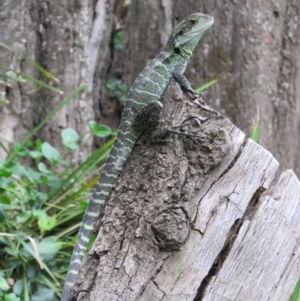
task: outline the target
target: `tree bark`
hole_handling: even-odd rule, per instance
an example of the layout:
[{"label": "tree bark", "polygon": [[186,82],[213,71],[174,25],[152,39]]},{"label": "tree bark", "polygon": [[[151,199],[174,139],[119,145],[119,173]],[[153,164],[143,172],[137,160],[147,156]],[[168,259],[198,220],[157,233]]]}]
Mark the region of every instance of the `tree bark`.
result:
[{"label": "tree bark", "polygon": [[[46,140],[59,147],[60,130],[69,126],[77,129],[80,135],[84,137],[80,150],[74,160],[84,158],[94,145],[87,128],[87,121],[95,119],[116,129],[119,121],[121,104],[116,98],[110,98],[102,85],[108,79],[120,79],[129,86],[148,61],[158,53],[166,41],[172,27],[191,13],[199,11],[213,15],[216,23],[203,37],[192,58],[186,74],[194,87],[218,77],[219,83],[209,89],[205,98],[208,104],[227,116],[249,136],[251,131],[252,119],[257,119],[257,112],[259,108],[260,127],[259,140],[260,144],[271,151],[280,164],[281,171],[291,167],[299,177],[300,169],[298,157],[299,142],[300,56],[300,28],[299,24],[300,2],[296,0],[275,0],[267,2],[262,0],[224,1],[163,0],[143,1],[138,0],[50,1],[33,0],[23,1],[10,0],[0,2],[0,27],[4,29],[0,31],[0,41],[6,43],[19,52],[19,56],[12,54],[0,57],[2,65],[39,77],[36,71],[19,57],[24,55],[40,64],[61,80],[60,87],[67,95],[83,82],[88,82],[88,90],[59,112],[41,134],[42,139]],[[4,134],[9,142],[20,139],[42,120],[62,98],[50,92],[40,89],[28,82],[24,84],[2,87],[0,92],[11,102],[7,107],[1,107],[0,133]],[[122,32],[123,49],[114,48],[114,37],[117,30]]]},{"label": "tree bark", "polygon": [[279,164],[270,153],[248,138],[227,119],[198,100],[186,99],[177,83],[172,82],[163,97],[164,109],[163,115],[168,125],[180,127],[182,135],[171,134],[165,139],[169,142],[150,146],[142,135],[120,176],[106,206],[97,238],[80,273],[75,287],[74,300],[148,301],[159,300],[250,300],[288,300],[297,282],[300,271],[300,248],[298,242],[300,238],[300,183],[292,171],[284,171],[275,187],[269,188]]},{"label": "tree bark", "polygon": [[[0,27],[6,29],[0,32],[0,41],[6,44],[14,50],[13,53],[1,48],[0,65],[39,79],[48,82],[50,81],[24,60],[25,57],[37,63],[50,72],[60,80],[59,84],[51,83],[61,89],[66,97],[82,83],[88,83],[87,89],[59,111],[39,135],[44,141],[48,141],[56,147],[61,148],[60,131],[65,128],[71,127],[77,130],[82,138],[80,150],[72,154],[72,160],[77,161],[85,158],[92,150],[93,145],[92,136],[88,127],[88,121],[100,118],[100,100],[102,81],[110,63],[110,42],[114,20],[113,16],[114,0],[108,4],[104,1],[53,1],[30,0],[26,1],[13,0],[0,3]],[[0,131],[6,139],[4,142],[7,146],[15,140],[20,140],[42,121],[64,97],[42,88],[30,81],[18,84],[9,81],[10,85],[0,86],[3,97],[11,101],[8,106],[0,107],[2,117],[0,121]],[[102,117],[105,123],[115,128],[118,123],[119,117],[110,121]],[[107,105],[103,107],[112,110],[109,115],[110,119],[116,112]],[[6,157],[1,149],[0,157]],[[107,115],[105,108],[101,115]]]}]

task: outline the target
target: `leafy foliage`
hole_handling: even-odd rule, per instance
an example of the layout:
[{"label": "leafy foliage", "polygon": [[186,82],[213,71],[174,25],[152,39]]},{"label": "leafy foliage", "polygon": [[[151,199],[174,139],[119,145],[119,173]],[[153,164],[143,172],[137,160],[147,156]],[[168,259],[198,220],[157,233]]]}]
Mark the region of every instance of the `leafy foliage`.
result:
[{"label": "leafy foliage", "polygon": [[78,146],[77,142],[79,138],[79,136],[75,130],[71,128],[65,128],[61,133],[62,141],[65,146],[73,150],[78,148]]},{"label": "leafy foliage", "polygon": [[116,98],[123,103],[125,103],[126,99],[126,97],[129,91],[129,87],[120,80],[118,79],[111,79],[104,82],[104,86],[108,93],[111,98]]},{"label": "leafy foliage", "polygon": [[[83,84],[75,90],[67,97],[22,141],[14,141],[11,149],[7,149],[0,143],[1,147],[7,152],[8,160],[0,159],[0,300],[9,301],[51,301],[58,300],[62,284],[65,278],[80,222],[87,205],[91,189],[97,181],[99,172],[96,166],[105,159],[113,143],[113,131],[105,126],[91,122],[91,131],[101,137],[112,136],[110,140],[92,154],[78,166],[74,166],[72,162],[64,161],[65,151],[76,151],[79,147],[80,137],[74,128],[66,128],[61,133],[62,144],[66,148],[61,152],[48,142],[34,138],[38,131],[65,105],[69,102],[87,86]],[[9,86],[11,82],[22,82],[29,81],[41,87],[56,93],[63,94],[59,89],[30,76],[2,67],[0,71],[0,78]],[[37,64],[26,58],[23,58],[45,76],[53,81],[59,82],[54,76]],[[0,46],[11,52],[14,51],[0,42]],[[0,106],[9,103],[4,99],[0,99]]]},{"label": "leafy foliage", "polygon": [[89,126],[93,134],[94,133],[96,135],[101,138],[105,138],[112,134],[112,132],[111,128],[106,125],[99,125],[94,121],[89,121]]},{"label": "leafy foliage", "polygon": [[123,36],[123,32],[121,31],[119,31],[114,35],[113,39],[113,43],[114,49],[122,50],[124,49],[124,45],[122,43]]},{"label": "leafy foliage", "polygon": [[[113,142],[113,138],[97,150],[78,167],[74,168],[71,163],[62,159],[62,154],[48,142],[42,142],[38,139],[26,144],[14,142],[15,158],[8,160],[0,159],[0,225],[1,229],[0,238],[0,297],[9,300],[54,300],[59,293],[60,283],[68,267],[70,256],[75,239],[74,233],[76,233],[83,214],[86,208],[91,188],[98,179],[97,164],[106,157]],[[62,141],[67,148],[73,150],[78,148],[79,134],[73,129],[69,128],[62,131]],[[99,135],[106,136],[113,133],[102,126],[93,123]],[[23,165],[21,160],[28,158],[34,160],[34,168]],[[96,174],[89,182],[86,178],[87,171],[92,171]]]}]

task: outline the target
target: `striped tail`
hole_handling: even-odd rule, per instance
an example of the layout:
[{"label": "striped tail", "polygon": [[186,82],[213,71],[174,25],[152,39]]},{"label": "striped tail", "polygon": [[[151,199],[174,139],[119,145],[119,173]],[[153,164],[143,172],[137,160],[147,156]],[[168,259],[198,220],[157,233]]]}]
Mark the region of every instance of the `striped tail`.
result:
[{"label": "striped tail", "polygon": [[74,248],[68,272],[62,294],[61,301],[69,301],[71,297],[71,293],[82,263],[83,259],[90,236],[107,200],[120,172],[122,169],[134,146],[135,142],[139,135],[135,135],[129,131],[123,131],[121,126],[113,147],[106,162],[105,166],[102,171],[100,180],[96,185],[88,206],[83,218],[82,224],[79,230],[78,238]]}]

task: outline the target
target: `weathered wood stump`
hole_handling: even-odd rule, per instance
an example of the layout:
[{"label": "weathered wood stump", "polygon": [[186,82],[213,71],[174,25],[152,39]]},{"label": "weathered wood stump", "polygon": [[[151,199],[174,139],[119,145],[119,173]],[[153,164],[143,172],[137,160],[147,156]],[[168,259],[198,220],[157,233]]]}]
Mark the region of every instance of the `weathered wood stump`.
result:
[{"label": "weathered wood stump", "polygon": [[164,95],[164,119],[172,126],[176,126],[184,135],[170,134],[166,143],[151,145],[146,137],[141,137],[119,178],[107,204],[96,241],[80,274],[75,289],[74,300],[137,301],[233,300],[240,301],[288,300],[300,275],[300,183],[291,169],[283,173],[274,187],[270,188],[278,166],[277,162],[269,152],[248,138],[227,119],[204,104],[200,104],[201,99],[187,99],[177,84],[173,81]]}]

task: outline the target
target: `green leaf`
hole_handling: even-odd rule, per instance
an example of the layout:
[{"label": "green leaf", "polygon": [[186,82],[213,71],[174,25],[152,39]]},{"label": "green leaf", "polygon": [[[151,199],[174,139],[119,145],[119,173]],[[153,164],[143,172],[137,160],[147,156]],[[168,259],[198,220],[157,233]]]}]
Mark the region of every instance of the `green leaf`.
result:
[{"label": "green leaf", "polygon": [[43,173],[47,174],[51,173],[48,169],[46,165],[42,162],[39,162],[38,165],[38,170],[42,172]]},{"label": "green leaf", "polygon": [[11,249],[13,248],[5,247],[4,249],[6,253],[14,257],[17,257],[18,255],[15,250]]},{"label": "green leaf", "polygon": [[40,287],[32,296],[32,301],[53,301],[54,299],[54,291],[49,289]]},{"label": "green leaf", "polygon": [[121,50],[125,48],[124,47],[122,43],[122,39],[123,35],[122,31],[118,31],[114,36],[113,40],[114,48],[117,49]]},{"label": "green leaf", "polygon": [[30,140],[26,141],[27,142],[23,145],[27,148],[30,147],[33,145],[33,142]]},{"label": "green leaf", "polygon": [[64,144],[66,146],[71,149],[75,149],[78,147],[77,143],[76,143],[79,138],[79,136],[75,130],[71,128],[65,128],[61,133],[62,141]]},{"label": "green leaf", "polygon": [[47,142],[45,142],[42,144],[42,148],[41,150],[43,155],[51,162],[57,162],[59,159],[60,155],[58,151],[52,146]]},{"label": "green leaf", "polygon": [[0,203],[8,205],[12,204],[11,203],[10,198],[8,196],[4,195],[1,195],[0,193]]},{"label": "green leaf", "polygon": [[63,182],[63,178],[55,177],[56,176],[52,177],[48,180],[48,183],[47,183],[49,187],[53,188],[57,187]]},{"label": "green leaf", "polygon": [[4,210],[0,207],[0,223],[3,223],[5,221],[6,217]]},{"label": "green leaf", "polygon": [[12,170],[18,166],[20,165],[19,161],[15,160],[16,161],[4,162],[6,161],[2,162],[6,164],[1,165],[3,166],[7,169]]},{"label": "green leaf", "polygon": [[7,178],[11,176],[12,175],[12,171],[11,171],[6,168],[0,168],[0,177],[5,177]]},{"label": "green leaf", "polygon": [[14,149],[17,154],[21,156],[23,156],[27,155],[28,152],[27,151],[24,147],[22,147],[20,143],[17,141],[15,141],[14,144]]},{"label": "green leaf", "polygon": [[39,151],[30,151],[29,153],[32,158],[37,160],[38,159],[42,158],[43,154]]},{"label": "green leaf", "polygon": [[41,233],[47,232],[46,231],[48,228],[48,216],[46,215],[39,217],[38,221],[38,225],[40,229]]},{"label": "green leaf", "polygon": [[88,123],[91,130],[91,131],[99,137],[104,138],[110,135],[112,132],[111,128],[106,125],[99,125],[94,121],[89,121],[89,123]]},{"label": "green leaf", "polygon": [[7,188],[12,182],[11,178],[8,178],[0,177],[0,188],[4,189],[8,189]]},{"label": "green leaf", "polygon": [[35,171],[29,168],[28,168],[21,166],[18,171],[21,174],[19,175],[23,175],[25,176],[29,179],[34,182],[39,182],[42,175],[42,174]]},{"label": "green leaf", "polygon": [[42,255],[49,254],[53,255],[53,256],[60,250],[62,246],[62,242],[58,241],[55,237],[49,236],[43,239],[42,239],[38,246],[39,253]]},{"label": "green leaf", "polygon": [[6,295],[5,296],[5,297],[4,301],[18,301],[22,300],[13,293],[11,293]]},{"label": "green leaf", "polygon": [[41,151],[42,147],[42,143],[40,139],[37,139],[36,142],[36,147],[38,151]]},{"label": "green leaf", "polygon": [[130,88],[119,79],[110,79],[106,81],[105,80],[104,85],[105,88],[108,92],[110,97],[119,99],[121,102],[125,102],[126,100],[126,96],[128,93]]},{"label": "green leaf", "polygon": [[4,277],[0,276],[0,289],[4,291],[7,291],[10,287]]},{"label": "green leaf", "polygon": [[13,287],[13,291],[15,294],[20,296],[23,290],[23,281],[24,280],[20,279],[16,281]]},{"label": "green leaf", "polygon": [[43,210],[39,209],[35,209],[34,211],[33,209],[33,215],[38,217],[38,225],[42,233],[46,232],[47,230],[51,230],[56,224],[56,215],[51,216],[53,217],[48,216],[46,212]]},{"label": "green leaf", "polygon": [[34,277],[38,274],[39,270],[38,266],[32,263],[33,264],[30,264],[27,268],[27,275],[29,278],[33,278]]}]

